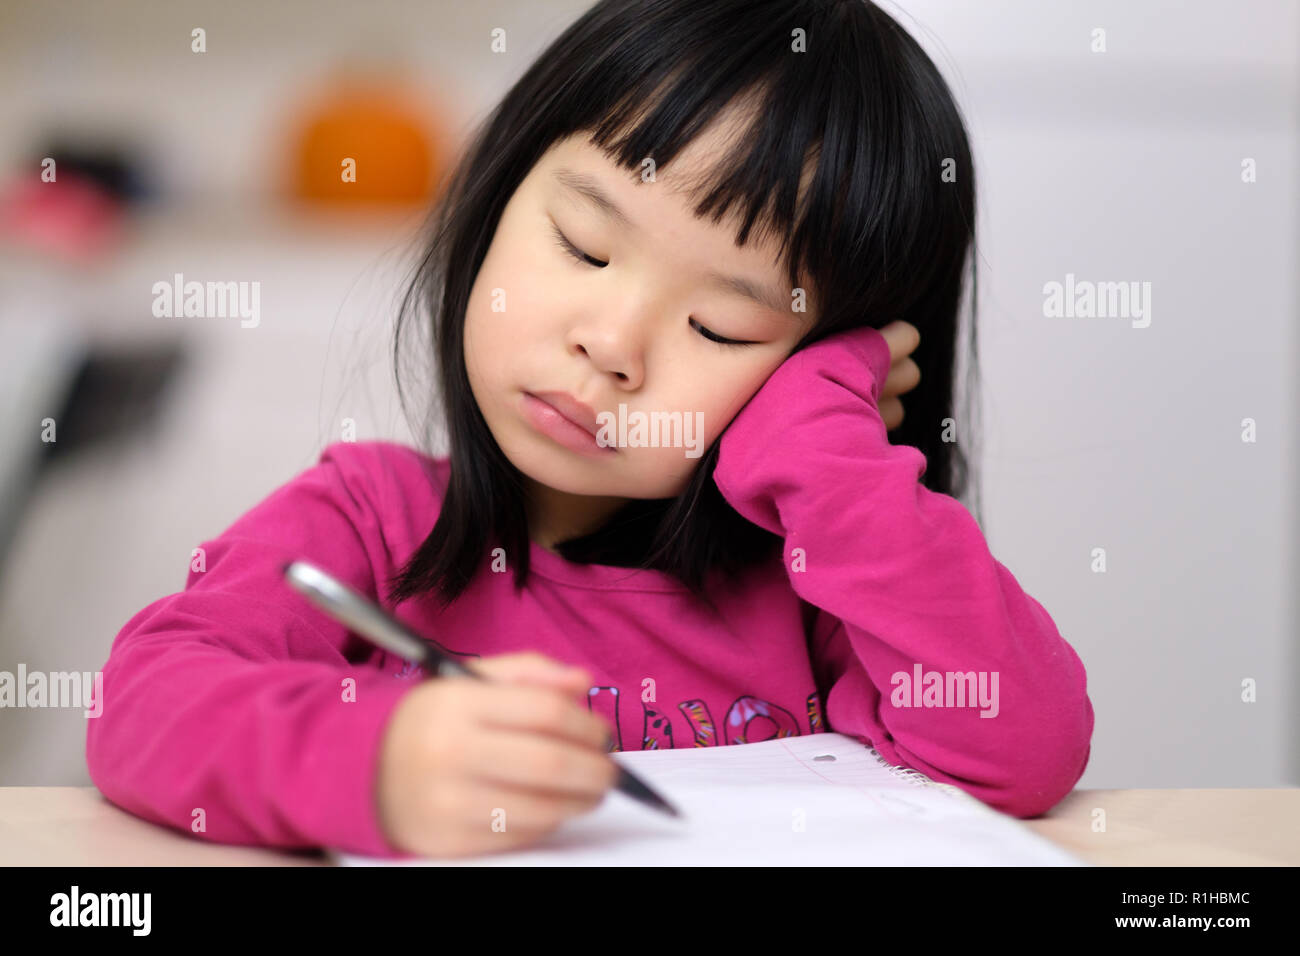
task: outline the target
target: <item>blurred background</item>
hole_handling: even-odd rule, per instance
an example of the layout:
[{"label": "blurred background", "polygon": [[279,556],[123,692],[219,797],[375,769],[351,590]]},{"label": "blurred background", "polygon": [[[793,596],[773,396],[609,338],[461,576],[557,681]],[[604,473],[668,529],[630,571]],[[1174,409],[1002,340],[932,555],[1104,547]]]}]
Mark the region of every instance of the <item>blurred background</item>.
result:
[{"label": "blurred background", "polygon": [[[354,421],[357,439],[412,440],[393,387],[389,335],[424,217],[471,130],[545,46],[589,5],[585,0],[373,0],[369,2],[119,0],[111,4],[5,0],[0,21],[0,672],[98,671],[129,617],[184,584],[191,550],[306,467]],[[1083,787],[1272,787],[1297,783],[1298,482],[1297,186],[1300,14],[1296,0],[1075,0],[904,0],[883,3],[945,72],[968,120],[979,187],[983,527],[993,553],[1048,611],[1086,664],[1097,723]],[[0,785],[88,785],[81,709],[0,709]],[[1121,318],[1045,318],[1044,285],[1076,280],[1151,283],[1149,327]],[[186,318],[180,304],[158,316],[156,283],[258,283],[257,312]],[[506,30],[506,51],[492,51],[493,29]],[[346,158],[356,159],[356,182],[342,182]]]}]

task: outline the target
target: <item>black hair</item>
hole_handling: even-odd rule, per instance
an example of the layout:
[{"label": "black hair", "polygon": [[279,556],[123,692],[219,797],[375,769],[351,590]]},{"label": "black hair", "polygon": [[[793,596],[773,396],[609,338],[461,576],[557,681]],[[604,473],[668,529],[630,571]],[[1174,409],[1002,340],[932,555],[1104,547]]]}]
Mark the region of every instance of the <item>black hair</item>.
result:
[{"label": "black hair", "polygon": [[[932,491],[959,497],[967,491],[969,461],[953,435],[957,348],[964,268],[974,240],[975,180],[966,130],[954,99],[934,63],[903,28],[868,0],[600,0],[543,52],[478,128],[429,217],[428,242],[398,311],[393,361],[402,409],[409,414],[402,384],[402,359],[433,359],[441,402],[414,432],[427,442],[429,423],[445,420],[451,470],[438,517],[428,536],[390,580],[392,603],[436,591],[444,607],[464,591],[495,545],[513,559],[515,587],[527,580],[529,548],[523,477],[499,448],[475,402],[464,365],[463,329],[470,292],[505,205],[534,165],[555,141],[581,131],[623,168],[633,172],[650,156],[661,170],[726,106],[757,103],[744,136],[696,191],[695,216],[719,220],[734,203],[745,215],[736,243],[743,246],[753,227],[780,239],[793,290],[808,276],[820,308],[795,351],[841,330],[903,319],[919,329],[922,341],[911,357],[921,369],[921,383],[906,396],[906,415],[890,441],[919,449],[927,459],[921,482]],[[707,601],[706,578],[717,570],[729,576],[779,552],[780,538],[748,522],[731,508],[712,481],[717,441],[699,459],[694,475],[677,498],[629,501],[597,531],[554,546],[569,561],[660,570]],[[415,306],[432,340],[416,350],[402,344]],[[971,256],[970,393],[974,395],[976,262]]]}]

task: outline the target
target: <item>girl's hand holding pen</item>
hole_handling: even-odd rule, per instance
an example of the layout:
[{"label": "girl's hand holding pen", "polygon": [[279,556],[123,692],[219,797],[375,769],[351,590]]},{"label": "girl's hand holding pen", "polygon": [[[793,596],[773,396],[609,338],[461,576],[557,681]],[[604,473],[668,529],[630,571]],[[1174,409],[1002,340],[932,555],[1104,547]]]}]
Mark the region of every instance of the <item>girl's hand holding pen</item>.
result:
[{"label": "girl's hand holding pen", "polygon": [[618,779],[618,764],[608,756],[609,726],[581,702],[591,682],[588,674],[536,653],[519,653],[463,662],[488,682],[449,676],[420,682],[397,704],[387,725],[381,747],[377,784],[380,822],[390,843],[401,851],[428,857],[456,857],[528,847],[556,829],[568,818],[594,810]]}]

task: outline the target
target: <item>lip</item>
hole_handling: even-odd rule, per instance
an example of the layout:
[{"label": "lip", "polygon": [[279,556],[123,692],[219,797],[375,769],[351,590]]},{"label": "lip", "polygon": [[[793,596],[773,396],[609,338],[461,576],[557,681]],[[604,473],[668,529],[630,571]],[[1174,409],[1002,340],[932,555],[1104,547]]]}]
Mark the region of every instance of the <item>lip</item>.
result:
[{"label": "lip", "polygon": [[564,392],[554,391],[544,391],[527,393],[550,405],[572,423],[586,430],[594,437],[598,429],[596,415],[593,409]]},{"label": "lip", "polygon": [[588,406],[564,392],[546,391],[536,393],[525,391],[521,394],[524,413],[537,429],[571,450],[594,456],[602,456],[617,453],[616,447],[599,445],[596,436],[598,428],[595,412]]}]

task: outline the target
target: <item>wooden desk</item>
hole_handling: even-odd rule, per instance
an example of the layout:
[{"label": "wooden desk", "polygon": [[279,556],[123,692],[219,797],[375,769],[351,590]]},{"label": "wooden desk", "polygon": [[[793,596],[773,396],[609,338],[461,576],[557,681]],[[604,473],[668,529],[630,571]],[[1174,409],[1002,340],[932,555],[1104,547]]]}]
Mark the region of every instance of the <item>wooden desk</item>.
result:
[{"label": "wooden desk", "polygon": [[[1300,828],[1293,823],[1300,812],[1300,789],[1127,790],[1075,790],[1046,816],[1023,824],[1089,863],[1112,866],[1255,865],[1300,865]],[[142,820],[107,802],[94,787],[0,787],[0,865],[85,866],[114,865],[205,866],[278,865],[297,866],[330,865],[327,858],[210,843]],[[1105,810],[1106,832],[1092,832],[1094,810]]]}]

